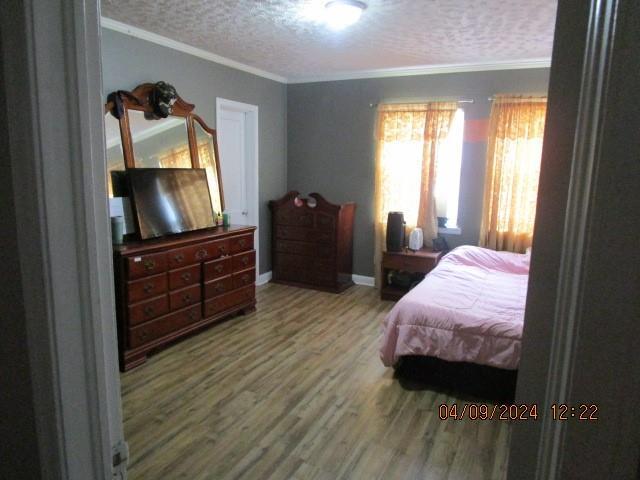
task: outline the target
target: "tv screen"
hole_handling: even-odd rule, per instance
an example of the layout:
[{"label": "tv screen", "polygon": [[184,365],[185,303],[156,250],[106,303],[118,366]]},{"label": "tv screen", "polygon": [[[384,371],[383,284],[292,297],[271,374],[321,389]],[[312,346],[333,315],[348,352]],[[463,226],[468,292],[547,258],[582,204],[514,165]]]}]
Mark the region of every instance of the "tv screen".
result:
[{"label": "tv screen", "polygon": [[141,239],[144,239],[207,228],[215,226],[206,173],[206,169],[166,168],[140,168],[127,170],[132,200]]}]

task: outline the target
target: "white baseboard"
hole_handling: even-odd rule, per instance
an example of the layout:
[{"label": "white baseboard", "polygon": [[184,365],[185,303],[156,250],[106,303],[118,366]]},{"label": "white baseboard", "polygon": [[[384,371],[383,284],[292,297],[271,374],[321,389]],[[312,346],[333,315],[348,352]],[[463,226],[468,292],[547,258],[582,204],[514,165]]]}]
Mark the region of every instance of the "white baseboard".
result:
[{"label": "white baseboard", "polygon": [[[358,285],[368,286],[372,287],[375,286],[375,281],[374,277],[363,276],[354,274],[352,277],[353,282]],[[263,285],[269,282],[272,278],[272,270],[267,272],[259,275],[256,282],[257,286]]]},{"label": "white baseboard", "polygon": [[256,282],[256,285],[260,286],[265,284],[269,282],[272,278],[272,270],[267,272],[259,275]]},{"label": "white baseboard", "polygon": [[375,285],[375,281],[374,277],[365,276],[353,274],[352,277],[353,282],[357,285],[360,285],[374,287]]}]

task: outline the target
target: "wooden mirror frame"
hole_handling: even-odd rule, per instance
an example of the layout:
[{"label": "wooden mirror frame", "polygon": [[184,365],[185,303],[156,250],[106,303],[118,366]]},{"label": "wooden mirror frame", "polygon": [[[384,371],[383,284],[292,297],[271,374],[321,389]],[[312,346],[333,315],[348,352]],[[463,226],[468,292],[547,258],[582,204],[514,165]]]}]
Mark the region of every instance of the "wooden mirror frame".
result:
[{"label": "wooden mirror frame", "polygon": [[[129,110],[133,110],[153,114],[153,106],[151,102],[152,93],[155,87],[155,83],[144,83],[139,85],[132,91],[117,91],[109,95],[109,99],[116,95],[122,102],[122,115],[118,119],[115,100],[109,100],[104,107],[105,114],[109,113],[119,121],[121,140],[125,169],[136,168],[132,137],[129,124]],[[209,127],[202,118],[193,112],[195,105],[186,102],[178,95],[171,112],[170,116],[183,117],[186,123],[189,149],[192,168],[201,168],[197,144],[194,122],[198,122],[201,127],[212,136],[216,170],[221,209],[225,208],[220,162],[216,130]]]}]

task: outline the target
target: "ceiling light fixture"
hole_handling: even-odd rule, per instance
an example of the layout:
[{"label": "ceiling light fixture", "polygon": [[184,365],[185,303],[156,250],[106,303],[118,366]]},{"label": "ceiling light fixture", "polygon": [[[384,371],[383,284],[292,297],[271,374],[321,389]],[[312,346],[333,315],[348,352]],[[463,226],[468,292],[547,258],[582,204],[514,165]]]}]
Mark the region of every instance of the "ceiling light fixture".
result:
[{"label": "ceiling light fixture", "polygon": [[331,29],[339,30],[351,25],[358,21],[362,13],[368,7],[364,2],[357,0],[333,0],[325,4],[325,15],[326,22]]}]

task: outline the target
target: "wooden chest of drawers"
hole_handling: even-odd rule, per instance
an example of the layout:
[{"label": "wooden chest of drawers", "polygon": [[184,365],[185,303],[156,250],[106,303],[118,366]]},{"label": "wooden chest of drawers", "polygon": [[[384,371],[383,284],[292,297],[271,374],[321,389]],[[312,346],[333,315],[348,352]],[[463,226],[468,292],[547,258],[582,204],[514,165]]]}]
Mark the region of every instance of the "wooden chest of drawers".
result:
[{"label": "wooden chest of drawers", "polygon": [[255,308],[255,280],[256,276],[255,255],[253,239],[255,227],[222,227],[159,239],[131,242],[114,247],[114,259],[120,366],[121,370],[127,370],[144,362],[148,353],[199,329],[238,313],[242,313]]},{"label": "wooden chest of drawers", "polygon": [[355,208],[355,203],[335,205],[328,202],[320,195],[316,193],[310,194],[310,199],[300,199],[298,192],[292,191],[279,200],[271,201],[269,205],[272,213],[272,243],[273,281],[286,284],[336,292],[340,292],[352,285],[352,273],[353,227]]}]

